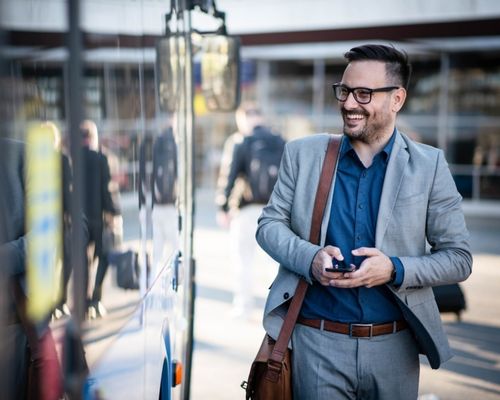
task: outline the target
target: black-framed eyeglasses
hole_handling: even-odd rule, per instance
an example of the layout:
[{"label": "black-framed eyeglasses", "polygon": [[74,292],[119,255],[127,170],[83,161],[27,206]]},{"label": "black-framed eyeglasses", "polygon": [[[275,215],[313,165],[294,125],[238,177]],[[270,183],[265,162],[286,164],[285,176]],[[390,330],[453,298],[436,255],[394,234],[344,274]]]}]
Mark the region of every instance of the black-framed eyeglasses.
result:
[{"label": "black-framed eyeglasses", "polygon": [[354,99],[360,104],[369,104],[372,98],[372,93],[377,92],[387,92],[401,88],[398,86],[392,86],[372,89],[363,87],[352,88],[340,83],[336,83],[332,85],[335,97],[338,101],[345,102],[347,99],[350,93],[353,93]]}]

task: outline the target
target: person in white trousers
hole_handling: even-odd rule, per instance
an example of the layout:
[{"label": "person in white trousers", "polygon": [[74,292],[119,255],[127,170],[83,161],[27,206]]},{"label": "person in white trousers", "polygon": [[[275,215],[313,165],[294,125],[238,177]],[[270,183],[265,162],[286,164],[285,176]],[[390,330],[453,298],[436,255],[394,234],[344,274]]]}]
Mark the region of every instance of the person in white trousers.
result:
[{"label": "person in white trousers", "polygon": [[243,103],[236,112],[236,120],[238,131],[229,136],[224,145],[217,187],[216,203],[219,207],[217,218],[218,224],[229,229],[230,243],[230,257],[231,263],[234,267],[233,306],[231,314],[235,317],[250,317],[255,301],[254,295],[256,271],[254,261],[258,254],[259,261],[263,263],[270,277],[275,271],[271,266],[276,264],[257,246],[255,238],[258,218],[268,200],[268,195],[258,196],[250,181],[251,158],[249,148],[248,137],[252,136],[256,138],[263,136],[262,143],[269,141],[278,141],[279,145],[277,153],[278,163],[281,156],[281,137],[270,132],[264,125],[264,119],[258,107],[253,103]]}]

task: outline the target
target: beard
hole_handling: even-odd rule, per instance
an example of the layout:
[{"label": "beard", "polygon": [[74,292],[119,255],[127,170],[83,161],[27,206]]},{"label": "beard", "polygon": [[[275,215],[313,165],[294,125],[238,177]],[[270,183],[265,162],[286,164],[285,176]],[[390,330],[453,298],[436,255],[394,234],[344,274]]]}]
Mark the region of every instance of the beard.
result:
[{"label": "beard", "polygon": [[[352,110],[348,111],[341,107],[341,113],[343,118],[344,124],[343,132],[349,139],[369,144],[379,141],[385,134],[391,122],[389,119],[388,115],[378,115],[377,113],[371,114],[365,110],[361,109]],[[364,116],[364,125],[358,128],[349,128],[347,121],[347,114],[351,113],[359,114]]]}]

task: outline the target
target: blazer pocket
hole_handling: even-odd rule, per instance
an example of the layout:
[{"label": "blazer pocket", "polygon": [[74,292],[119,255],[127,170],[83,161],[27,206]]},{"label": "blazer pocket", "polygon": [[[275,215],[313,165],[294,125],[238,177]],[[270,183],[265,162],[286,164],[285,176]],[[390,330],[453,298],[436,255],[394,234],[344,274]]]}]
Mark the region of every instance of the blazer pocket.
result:
[{"label": "blazer pocket", "polygon": [[416,194],[402,197],[403,198],[398,198],[396,201],[395,207],[405,207],[414,204],[422,203],[425,199],[425,193],[418,193],[420,194]]},{"label": "blazer pocket", "polygon": [[407,294],[406,297],[406,302],[408,306],[415,306],[419,304],[424,303],[431,300],[434,300],[434,297],[432,293],[432,290],[429,291],[430,287],[425,289],[421,289]]}]

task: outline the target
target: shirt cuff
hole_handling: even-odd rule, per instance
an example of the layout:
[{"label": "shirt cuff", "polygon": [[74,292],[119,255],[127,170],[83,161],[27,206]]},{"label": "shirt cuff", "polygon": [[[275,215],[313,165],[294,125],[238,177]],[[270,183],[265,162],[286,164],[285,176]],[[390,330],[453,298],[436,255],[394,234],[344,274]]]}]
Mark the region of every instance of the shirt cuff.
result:
[{"label": "shirt cuff", "polygon": [[395,269],[395,276],[391,283],[394,286],[399,287],[403,283],[404,277],[404,267],[401,261],[398,257],[390,257]]},{"label": "shirt cuff", "polygon": [[309,277],[310,281],[309,283],[311,284],[316,282],[316,280],[312,272],[312,263],[316,255],[322,248],[320,247],[319,246],[316,250],[310,263],[309,272]]}]

